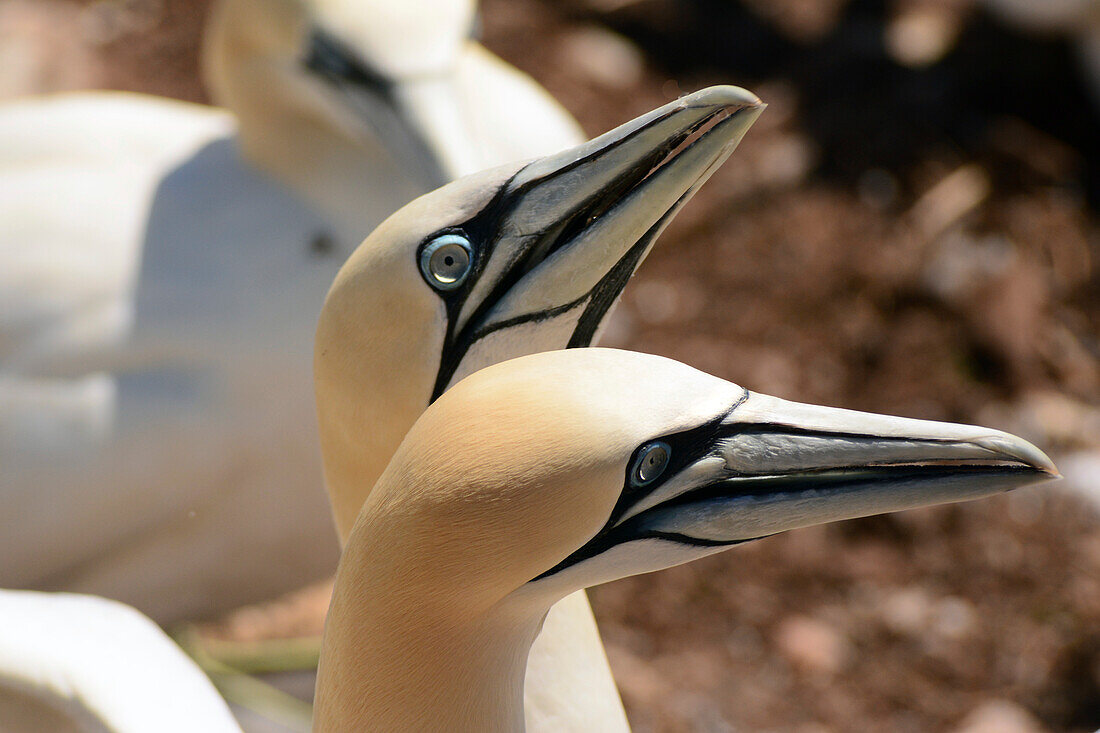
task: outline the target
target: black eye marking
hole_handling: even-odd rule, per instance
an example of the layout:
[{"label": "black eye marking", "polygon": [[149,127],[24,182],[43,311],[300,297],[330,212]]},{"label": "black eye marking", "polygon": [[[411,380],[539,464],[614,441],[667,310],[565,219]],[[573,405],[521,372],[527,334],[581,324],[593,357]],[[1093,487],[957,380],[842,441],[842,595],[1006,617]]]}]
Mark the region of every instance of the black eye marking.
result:
[{"label": "black eye marking", "polygon": [[345,80],[360,87],[370,89],[383,96],[391,96],[394,85],[390,79],[370,67],[350,48],[341,40],[321,28],[313,28],[307,45],[306,56],[301,60],[305,67],[324,78]]},{"label": "black eye marking", "polygon": [[[492,258],[500,233],[494,223],[504,219],[508,211],[514,204],[510,201],[514,180],[522,168],[500,185],[489,202],[469,219],[447,232],[462,235],[469,243],[477,242],[477,249],[472,253],[470,271],[461,284],[450,290],[440,290],[438,294],[443,300],[446,308],[447,324],[440,364],[429,404],[435,401],[443,392],[473,340],[469,333],[458,331],[455,325],[466,299],[487,263]],[[471,316],[471,321],[477,323],[494,302],[510,287],[512,283],[502,283],[497,285]],[[424,250],[420,249],[418,257],[422,256]]]},{"label": "black eye marking", "polygon": [[[590,540],[556,565],[532,580],[539,580],[600,554],[620,544],[641,539],[654,538],[694,545],[731,544],[722,542],[709,543],[704,540],[650,531],[642,526],[645,511],[619,524],[619,520],[635,505],[658,489],[669,478],[675,476],[688,466],[720,450],[720,441],[724,435],[738,432],[740,428],[723,424],[726,420],[750,395],[746,389],[736,402],[728,409],[702,424],[646,442],[637,449],[628,464],[621,493],[606,523]],[[638,483],[639,479],[650,458],[654,459],[652,474],[647,483]]]},{"label": "black eye marking", "polygon": [[436,188],[454,179],[436,152],[436,147],[425,138],[396,93],[397,83],[381,69],[373,67],[355,48],[322,28],[312,27],[301,61],[303,67],[340,95],[340,100],[358,119],[366,133],[385,142],[385,147],[395,153],[403,163],[406,171],[429,189]]}]

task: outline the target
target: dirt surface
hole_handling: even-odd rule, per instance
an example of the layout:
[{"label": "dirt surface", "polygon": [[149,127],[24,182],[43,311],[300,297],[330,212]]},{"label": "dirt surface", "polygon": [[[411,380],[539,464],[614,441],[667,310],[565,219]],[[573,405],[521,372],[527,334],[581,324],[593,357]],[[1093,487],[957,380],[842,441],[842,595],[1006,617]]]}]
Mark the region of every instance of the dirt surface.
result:
[{"label": "dirt surface", "polygon": [[[667,355],[763,392],[800,400],[929,418],[982,422],[1021,433],[1060,455],[1094,456],[1100,449],[1100,240],[1100,111],[1067,37],[1035,37],[965,0],[925,2],[670,0],[488,0],[482,4],[482,41],[539,80],[595,134],[686,92],[717,82],[749,86],[771,105],[740,149],[681,214],[631,284],[604,343]],[[753,543],[707,561],[598,588],[591,594],[631,719],[637,731],[1090,731],[1100,727],[1100,522],[1089,503],[1049,487],[980,502],[804,530]],[[5,80],[4,90],[105,86],[203,100],[194,54],[206,2],[0,0],[0,55],[21,59],[22,81]],[[63,29],[74,66],[58,66],[12,38],[49,38]],[[308,631],[298,611],[285,613],[278,626]],[[234,633],[267,627],[255,615]],[[29,21],[49,4],[50,22]]]}]

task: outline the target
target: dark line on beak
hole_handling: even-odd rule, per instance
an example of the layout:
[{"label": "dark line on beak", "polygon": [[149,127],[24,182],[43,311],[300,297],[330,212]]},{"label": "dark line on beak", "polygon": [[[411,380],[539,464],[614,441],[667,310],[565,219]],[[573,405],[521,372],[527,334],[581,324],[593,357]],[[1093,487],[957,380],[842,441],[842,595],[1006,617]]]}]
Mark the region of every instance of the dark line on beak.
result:
[{"label": "dark line on beak", "polygon": [[694,428],[657,438],[671,446],[671,460],[661,480],[640,489],[632,485],[628,467],[622,491],[605,524],[589,541],[534,580],[543,578],[602,553],[617,545],[638,539],[655,538],[703,547],[739,544],[756,538],[726,541],[698,538],[645,528],[645,523],[652,512],[676,506],[714,500],[772,496],[814,488],[820,490],[839,490],[884,480],[897,481],[932,481],[966,475],[1021,475],[1042,473],[1036,467],[992,454],[987,458],[951,460],[944,462],[920,461],[855,464],[753,474],[730,471],[728,475],[704,485],[693,488],[643,511],[618,524],[628,511],[660,488],[669,477],[677,476],[688,466],[716,453],[724,440],[741,435],[765,434],[806,436],[839,439],[934,443],[947,444],[961,442],[956,439],[882,436],[869,433],[833,432],[765,422],[725,424],[728,417],[753,394],[746,389],[738,401],[724,413]]},{"label": "dark line on beak", "polygon": [[589,550],[582,556],[571,555],[550,569],[533,578],[529,582],[535,582],[553,575],[581,562],[599,555],[617,546],[639,540],[656,539],[694,547],[722,547],[733,546],[765,538],[772,535],[727,541],[710,540],[672,532],[650,530],[638,533],[625,541],[618,539],[614,533],[603,535],[597,540],[587,544],[581,549]]},{"label": "dark line on beak", "polygon": [[[723,479],[698,487],[645,510],[616,526],[613,519],[591,540],[550,569],[533,579],[538,580],[603,553],[619,545],[642,539],[661,539],[699,547],[732,546],[771,535],[731,540],[717,540],[693,537],[679,533],[648,529],[645,525],[651,513],[674,507],[727,499],[776,497],[788,493],[798,493],[809,489],[835,491],[861,486],[881,480],[900,481],[933,481],[970,474],[989,475],[1017,475],[1037,473],[1036,469],[1024,465],[952,466],[903,464],[896,466],[857,466],[754,477]],[[820,481],[818,486],[808,487],[807,482]],[[786,486],[794,486],[793,491],[784,492]]]},{"label": "dark line on beak", "polygon": [[521,315],[494,323],[477,332],[472,343],[482,339],[493,333],[527,323],[535,323],[559,316],[582,305],[591,296],[591,291],[565,304]]},{"label": "dark line on beak", "polygon": [[565,348],[574,348],[590,346],[604,318],[620,295],[660,231],[659,225],[655,225],[621,258],[590,292],[590,298]]},{"label": "dark line on beak", "polygon": [[802,493],[810,489],[817,491],[833,491],[866,485],[881,481],[907,482],[954,478],[968,475],[995,476],[1036,474],[1036,469],[1020,464],[937,464],[901,463],[896,464],[861,464],[767,474],[745,474],[733,476],[694,488],[642,512],[628,520],[645,517],[650,511],[714,500],[748,498],[763,498]]},{"label": "dark line on beak", "polygon": [[890,442],[955,443],[964,442],[957,439],[928,437],[929,438],[887,436],[878,435],[871,433],[860,433],[844,431],[832,431],[806,428],[779,423],[758,422],[752,423],[746,422],[729,425],[723,437],[731,437],[748,434],[771,434],[831,438],[846,438],[856,440],[878,440]]},{"label": "dark line on beak", "polygon": [[690,188],[639,240],[600,281],[592,291],[591,298],[570,339],[567,348],[587,347],[591,344],[605,316],[618,298],[657,238],[693,192]]},{"label": "dark line on beak", "polygon": [[[698,180],[685,191],[593,289],[591,298],[566,348],[588,347],[594,341],[595,334],[607,313],[624,290],[628,280],[632,277],[653,244],[669,223],[697,191],[701,184]],[[700,121],[693,129],[691,134],[708,124],[724,110],[720,110]],[[680,154],[699,143],[723,122],[720,122],[687,146]],[[721,151],[715,160],[722,157]],[[733,119],[732,113],[727,119]],[[706,176],[705,171],[700,180]]]}]

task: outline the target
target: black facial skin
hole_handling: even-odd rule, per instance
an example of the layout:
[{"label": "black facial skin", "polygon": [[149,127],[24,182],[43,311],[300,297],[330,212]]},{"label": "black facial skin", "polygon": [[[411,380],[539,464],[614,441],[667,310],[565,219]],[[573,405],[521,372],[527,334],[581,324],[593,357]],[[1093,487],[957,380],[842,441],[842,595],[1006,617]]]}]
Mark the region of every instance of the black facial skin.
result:
[{"label": "black facial skin", "polygon": [[310,34],[306,55],[302,62],[306,68],[324,78],[334,81],[346,82],[367,90],[386,100],[392,100],[393,84],[388,78],[372,69],[351,49],[339,39],[326,31],[315,27]]},{"label": "black facial skin", "polygon": [[[591,540],[553,567],[536,577],[532,582],[547,577],[573,565],[600,554],[619,544],[636,539],[657,538],[697,545],[735,544],[696,540],[686,536],[640,529],[636,520],[645,516],[645,511],[616,527],[615,525],[630,508],[662,486],[668,478],[676,475],[689,465],[716,451],[720,440],[731,432],[728,426],[722,426],[723,421],[749,396],[747,390],[740,400],[727,411],[698,426],[680,432],[653,438],[638,446],[628,462],[621,493],[607,521]],[[640,451],[657,441],[667,444],[670,450],[668,463],[659,477],[641,488],[636,485],[632,471]]]}]

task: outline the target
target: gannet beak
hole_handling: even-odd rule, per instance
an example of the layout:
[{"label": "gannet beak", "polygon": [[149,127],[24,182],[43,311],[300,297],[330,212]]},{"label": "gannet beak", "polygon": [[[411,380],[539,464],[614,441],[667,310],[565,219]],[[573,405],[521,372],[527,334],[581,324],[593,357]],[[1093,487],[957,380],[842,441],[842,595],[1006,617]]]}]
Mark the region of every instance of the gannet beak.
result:
[{"label": "gannet beak", "polygon": [[434,396],[482,364],[470,352],[500,349],[499,339],[544,338],[546,344],[532,343],[530,351],[590,345],[623,288],[672,217],[730,154],[765,107],[756,96],[738,87],[720,86],[698,91],[642,116],[591,141],[525,165],[503,187],[491,203],[462,228],[490,250],[452,314]]},{"label": "gannet beak", "polygon": [[660,443],[668,462],[660,480],[641,487],[629,483],[607,524],[593,539],[544,575],[549,575],[622,544],[641,539],[657,539],[717,551],[723,547],[802,527],[932,505],[970,500],[1060,477],[1055,465],[1042,451],[1023,439],[1001,431],[967,425],[909,419],[797,403],[747,391],[727,414],[690,430],[665,437]]},{"label": "gannet beak", "polygon": [[619,523],[637,522],[648,531],[673,533],[700,543],[732,543],[800,527],[930,505],[976,499],[1060,476],[1055,466],[1045,454],[1029,442],[1005,432],[975,426],[908,419],[790,402],[749,392],[743,401],[718,427],[707,461],[713,463],[708,477],[693,486],[640,500]]}]

